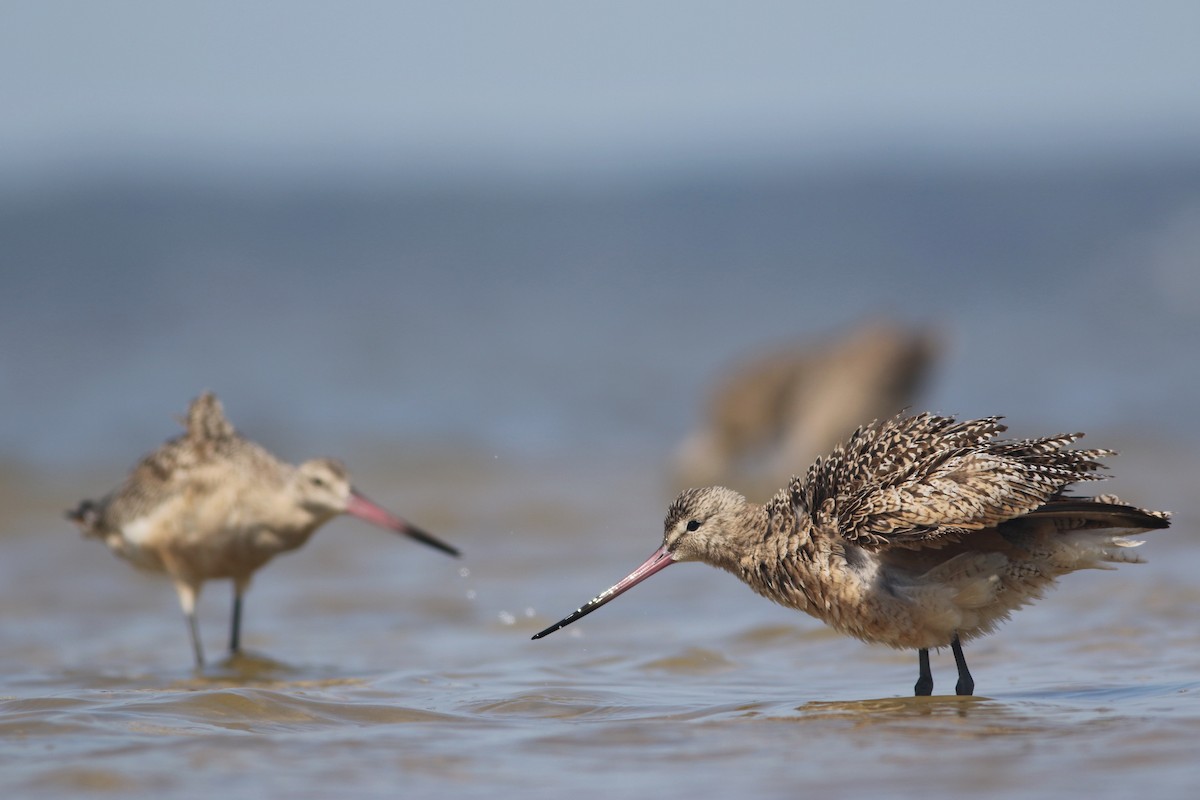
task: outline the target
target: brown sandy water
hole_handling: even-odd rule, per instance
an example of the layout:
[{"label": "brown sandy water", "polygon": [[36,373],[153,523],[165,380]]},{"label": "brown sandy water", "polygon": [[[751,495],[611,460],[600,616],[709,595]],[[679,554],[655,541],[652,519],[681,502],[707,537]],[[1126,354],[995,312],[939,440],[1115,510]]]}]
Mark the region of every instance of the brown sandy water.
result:
[{"label": "brown sandy water", "polygon": [[[138,574],[61,521],[60,508],[109,487],[120,474],[63,478],[6,474],[0,536],[0,791],[6,797],[253,797],[286,796],[599,797],[977,797],[1192,797],[1200,775],[1200,607],[1193,464],[1125,444],[1113,488],[1137,501],[1175,510],[1175,528],[1146,537],[1146,564],[1070,576],[1057,591],[967,651],[980,696],[912,698],[916,657],[845,640],[804,616],[766,603],[729,576],[699,565],[677,566],[587,619],[537,643],[528,637],[623,576],[656,547],[667,499],[658,464],[509,460],[491,455],[449,452],[406,459],[406,467],[360,461],[355,467],[362,489],[465,551],[458,562],[352,521],[335,521],[305,548],[266,567],[246,599],[246,656],[220,661],[228,623],[228,586],[210,583],[200,605],[202,635],[214,664],[195,673],[174,593],[165,581]],[[948,652],[934,655],[935,692],[953,691],[954,667]]]}]

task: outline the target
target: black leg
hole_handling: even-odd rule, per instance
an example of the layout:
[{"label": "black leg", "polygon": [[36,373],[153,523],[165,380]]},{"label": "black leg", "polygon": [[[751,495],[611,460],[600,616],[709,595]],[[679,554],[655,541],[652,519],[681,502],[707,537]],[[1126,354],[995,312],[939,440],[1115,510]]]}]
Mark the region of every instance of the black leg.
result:
[{"label": "black leg", "polygon": [[204,662],[203,651],[200,638],[196,616],[195,609],[200,587],[180,580],[176,580],[175,586],[187,624],[194,652],[195,661],[197,669],[202,669]]},{"label": "black leg", "polygon": [[956,633],[951,641],[951,647],[958,670],[959,677],[956,687],[956,694],[961,695],[973,695],[974,687],[974,682],[967,666],[958,635]]},{"label": "black leg", "polygon": [[242,595],[240,590],[235,587],[231,626],[230,653],[236,653],[240,652],[240,635],[242,604]]},{"label": "black leg", "polygon": [[931,673],[928,649],[924,648],[918,650],[919,666],[919,677],[917,682],[914,687],[916,696],[927,696],[931,695],[933,687],[933,678]]},{"label": "black leg", "polygon": [[185,615],[194,651],[195,660],[197,668],[202,668],[204,664],[204,657],[194,610],[188,610]]}]

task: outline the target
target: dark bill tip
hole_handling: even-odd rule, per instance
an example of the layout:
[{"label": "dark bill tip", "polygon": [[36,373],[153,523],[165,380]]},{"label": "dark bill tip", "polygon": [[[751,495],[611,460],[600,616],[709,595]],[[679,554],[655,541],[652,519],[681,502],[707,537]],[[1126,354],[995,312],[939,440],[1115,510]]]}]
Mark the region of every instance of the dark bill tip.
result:
[{"label": "dark bill tip", "polygon": [[444,542],[429,534],[421,529],[409,524],[404,532],[409,536],[422,543],[455,557],[462,555],[458,549]]},{"label": "dark bill tip", "polygon": [[346,513],[370,523],[408,536],[424,544],[456,557],[461,554],[458,550],[388,511],[356,491],[352,491],[346,505]]},{"label": "dark bill tip", "polygon": [[531,637],[532,640],[537,640],[558,630],[591,613],[657,572],[674,563],[672,553],[663,545],[633,572],[619,582],[555,624],[550,626]]}]

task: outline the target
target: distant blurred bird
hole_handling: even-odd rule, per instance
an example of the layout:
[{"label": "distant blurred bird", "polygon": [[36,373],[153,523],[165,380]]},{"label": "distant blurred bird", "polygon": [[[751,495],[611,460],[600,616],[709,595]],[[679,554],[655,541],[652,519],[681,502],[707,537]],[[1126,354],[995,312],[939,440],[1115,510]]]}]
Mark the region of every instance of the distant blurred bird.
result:
[{"label": "distant blurred bird", "polygon": [[370,501],[352,487],[346,468],[336,460],[320,457],[295,466],[279,461],[262,447],[236,433],[215,394],[205,392],[191,403],[185,422],[186,432],[144,458],[120,487],[99,501],[83,500],[67,517],[78,524],[85,536],[102,539],[113,552],[141,569],[168,574],[174,583],[189,628],[197,665],[204,661],[194,607],[204,581],[225,578],[233,580],[234,592],[230,652],[239,652],[242,598],[254,573],[276,555],[301,547],[322,524],[343,513],[400,533],[457,557],[458,551]]},{"label": "distant blurred bird", "polygon": [[797,465],[807,464],[834,447],[865,420],[889,417],[910,406],[931,370],[940,346],[934,334],[881,319],[862,324],[840,336],[751,355],[717,380],[697,429],[687,437],[676,452],[676,486],[682,487],[718,483],[733,485],[743,489],[762,488],[766,494],[788,480]]},{"label": "distant blurred bird", "polygon": [[1110,451],[1065,449],[1080,433],[1025,440],[996,440],[1005,428],[996,417],[958,422],[950,418],[925,414],[869,424],[761,506],[724,487],[685,490],[668,508],[662,546],[631,574],[559,622],[532,637],[538,639],[586,615],[676,561],[701,561],[736,575],[762,596],[820,619],[842,633],[870,642],[919,651],[918,695],[932,694],[929,648],[951,647],[959,672],[956,694],[972,695],[974,686],[960,643],[993,631],[1011,612],[1040,597],[1058,577],[1078,570],[1139,561],[1126,534],[1169,526],[1169,514],[1123,505],[1115,496],[1071,497],[1064,492],[1071,483],[1098,479],[1099,459],[1114,454]]}]

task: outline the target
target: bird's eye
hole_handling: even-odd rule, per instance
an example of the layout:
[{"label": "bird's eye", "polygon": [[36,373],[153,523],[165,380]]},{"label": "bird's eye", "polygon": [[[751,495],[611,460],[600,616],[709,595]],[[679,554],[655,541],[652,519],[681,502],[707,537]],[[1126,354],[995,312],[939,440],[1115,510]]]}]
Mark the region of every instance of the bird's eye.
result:
[{"label": "bird's eye", "polygon": [[319,476],[311,476],[310,479],[311,484],[317,487],[324,488],[328,486],[327,482]]},{"label": "bird's eye", "polygon": [[685,529],[689,532],[693,532],[697,530],[700,526],[700,522],[693,519],[688,522]]}]

